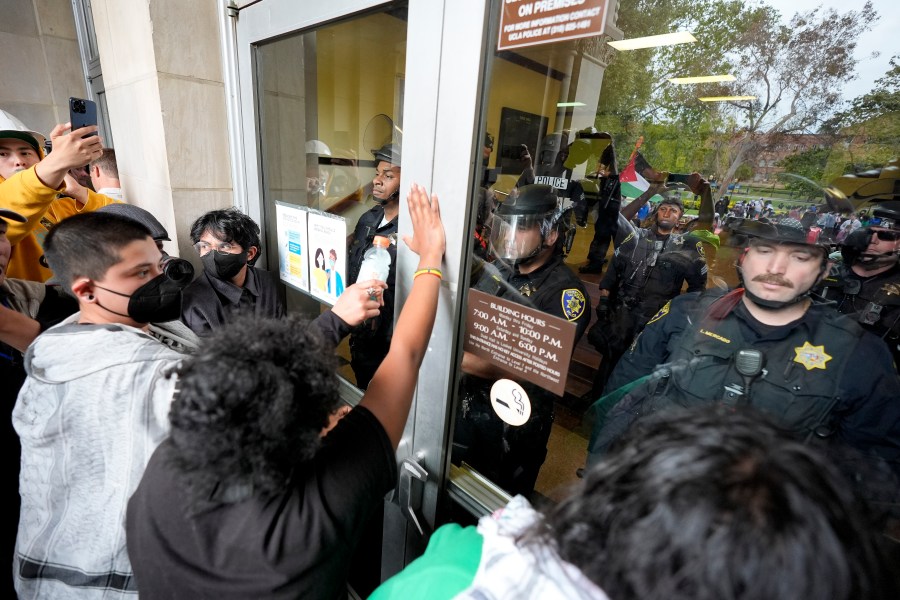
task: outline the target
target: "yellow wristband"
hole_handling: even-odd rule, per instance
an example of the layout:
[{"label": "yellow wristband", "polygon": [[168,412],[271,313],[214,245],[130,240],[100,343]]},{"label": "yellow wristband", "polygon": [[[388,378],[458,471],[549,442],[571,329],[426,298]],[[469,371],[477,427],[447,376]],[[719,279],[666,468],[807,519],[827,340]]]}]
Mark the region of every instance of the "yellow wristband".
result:
[{"label": "yellow wristband", "polygon": [[424,274],[428,274],[433,275],[442,280],[442,271],[438,269],[434,268],[427,268],[418,270],[414,273],[414,279]]}]

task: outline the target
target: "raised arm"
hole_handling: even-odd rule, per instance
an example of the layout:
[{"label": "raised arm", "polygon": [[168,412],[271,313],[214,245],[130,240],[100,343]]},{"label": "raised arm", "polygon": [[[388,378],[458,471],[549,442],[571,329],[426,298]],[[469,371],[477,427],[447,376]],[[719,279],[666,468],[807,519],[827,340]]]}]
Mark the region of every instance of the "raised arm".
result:
[{"label": "raised arm", "polygon": [[[388,353],[373,377],[360,403],[373,413],[384,428],[395,449],[399,444],[410,408],[418,374],[431,334],[435,317],[441,280],[436,274],[426,273],[414,277],[412,289],[399,316]],[[439,269],[445,248],[445,237],[437,195],[431,196],[420,186],[414,183],[407,198],[414,237],[404,236],[404,242],[419,258],[417,271],[425,269]]]},{"label": "raised arm", "polygon": [[711,186],[700,174],[695,172],[689,176],[688,185],[692,192],[700,196],[701,200],[697,218],[692,225],[691,229],[713,230],[713,220],[715,213],[714,204],[712,198]]},{"label": "raised arm", "polygon": [[91,133],[96,133],[98,126],[90,126],[70,132],[71,123],[57,125],[50,134],[54,150],[35,166],[35,172],[43,184],[49,187],[58,189],[63,183],[65,177],[71,168],[83,166],[98,158],[102,151],[102,142],[99,135],[84,137]]}]

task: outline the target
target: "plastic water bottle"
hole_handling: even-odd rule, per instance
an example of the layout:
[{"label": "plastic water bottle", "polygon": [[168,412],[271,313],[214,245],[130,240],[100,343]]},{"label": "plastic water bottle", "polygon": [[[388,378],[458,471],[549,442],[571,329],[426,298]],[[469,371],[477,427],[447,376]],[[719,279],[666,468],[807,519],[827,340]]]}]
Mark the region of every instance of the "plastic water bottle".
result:
[{"label": "plastic water bottle", "polygon": [[357,281],[365,281],[371,279],[386,282],[388,277],[391,259],[388,249],[390,242],[389,238],[382,236],[375,236],[373,242],[373,246],[366,251],[361,265]]}]

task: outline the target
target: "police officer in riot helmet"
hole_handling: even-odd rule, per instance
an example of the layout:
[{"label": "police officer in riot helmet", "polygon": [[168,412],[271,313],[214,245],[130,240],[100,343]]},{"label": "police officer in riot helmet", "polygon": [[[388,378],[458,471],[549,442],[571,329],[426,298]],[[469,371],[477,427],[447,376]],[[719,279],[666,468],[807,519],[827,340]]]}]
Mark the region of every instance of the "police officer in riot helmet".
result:
[{"label": "police officer in riot helmet", "polygon": [[[576,343],[588,325],[587,292],[583,284],[563,261],[574,234],[574,225],[571,210],[564,210],[552,186],[534,184],[516,188],[494,212],[490,229],[490,250],[496,260],[486,264],[481,277],[473,287],[478,290],[534,308],[576,324]],[[530,494],[546,455],[546,446],[552,424],[555,395],[533,384],[520,381],[531,403],[531,418],[523,425],[516,427],[504,423],[492,410],[489,394],[491,386],[496,380],[510,375],[485,359],[466,352],[463,358],[462,400],[457,413],[453,457],[455,463],[466,462],[511,493]]]},{"label": "police officer in riot helmet", "polygon": [[877,203],[872,212],[876,222],[868,227],[860,228],[848,235],[841,246],[842,261],[838,262],[819,288],[819,292],[825,299],[835,301],[838,311],[852,316],[865,328],[886,341],[893,355],[895,367],[900,367],[900,263],[900,198]]},{"label": "police officer in riot helmet", "polygon": [[399,207],[401,148],[395,141],[372,151],[376,164],[376,172],[372,185],[372,196],[376,205],[360,217],[352,236],[348,251],[348,267],[349,281],[354,284],[359,277],[361,265],[366,251],[372,247],[375,236],[385,236],[391,241],[388,250],[391,257],[390,269],[383,296],[384,304],[378,317],[368,320],[354,329],[350,337],[351,363],[358,387],[365,389],[380,364],[388,352],[393,331],[394,291],[396,268],[396,248]]},{"label": "police officer in riot helmet", "polygon": [[554,188],[544,185],[535,184],[514,189],[506,201],[502,203],[493,215],[491,230],[490,247],[492,255],[507,265],[516,267],[520,273],[532,272],[547,262],[557,247],[567,252],[571,245],[571,212],[562,210]]},{"label": "police officer in riot helmet", "polygon": [[[678,193],[664,196],[655,209],[652,226],[645,228],[632,228],[628,222],[618,226],[622,231],[629,230],[633,231],[616,243],[616,250],[610,265],[599,284],[599,298],[597,306],[597,321],[588,333],[588,339],[602,355],[591,392],[591,401],[599,397],[617,362],[647,321],[668,301],[680,294],[686,282],[688,292],[698,292],[706,289],[708,269],[702,244],[698,240],[674,231],[684,209]],[[655,183],[631,204],[641,205],[657,193],[665,193],[665,183]]]},{"label": "police officer in riot helmet", "polygon": [[616,367],[605,390],[625,392],[594,429],[589,464],[637,418],[669,408],[704,405],[749,406],[769,414],[774,421],[803,440],[824,444],[859,484],[861,494],[880,495],[888,491],[895,500],[900,467],[900,383],[884,343],[827,304],[814,302],[809,292],[828,274],[827,246],[807,241],[806,232],[797,219],[783,218],[770,223],[745,219],[737,223],[730,239],[744,249],[736,264],[741,286],[731,291],[715,290],[678,296],[663,307],[649,322]]}]

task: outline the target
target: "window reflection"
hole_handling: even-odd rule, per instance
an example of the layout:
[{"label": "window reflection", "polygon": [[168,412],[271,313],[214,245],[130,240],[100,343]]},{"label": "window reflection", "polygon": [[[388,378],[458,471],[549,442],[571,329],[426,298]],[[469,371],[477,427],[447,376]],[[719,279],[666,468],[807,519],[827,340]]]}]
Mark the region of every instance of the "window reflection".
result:
[{"label": "window reflection", "polygon": [[[262,154],[264,209],[269,248],[284,254],[293,251],[293,269],[306,268],[307,290],[298,284],[300,276],[285,281],[288,311],[314,316],[328,306],[316,298],[334,298],[360,275],[360,262],[377,234],[389,237],[393,258],[385,302],[392,303],[395,260],[397,196],[382,193],[386,182],[399,185],[402,115],[406,54],[407,3],[399,2],[379,12],[328,25],[258,46],[256,55]],[[341,361],[340,374],[363,388],[389,345],[393,314],[388,305],[376,322],[359,325],[337,350]],[[345,237],[338,239],[297,236],[292,243],[277,244],[276,203],[320,212],[340,219]],[[395,148],[394,162],[383,163],[383,149]],[[282,257],[270,257],[270,264],[286,264]],[[387,198],[387,209],[379,208]]]},{"label": "window reflection", "polygon": [[[473,195],[474,249],[470,279],[473,290],[560,317],[577,328],[563,394],[531,381],[499,351],[494,359],[464,354],[455,419],[454,464],[467,463],[509,491],[559,498],[585,461],[595,409],[605,410],[613,404],[594,405],[608,387],[612,366],[672,298],[690,292],[739,286],[736,264],[748,242],[737,219],[766,223],[790,216],[815,243],[819,236],[835,250],[842,221],[849,235],[856,219],[865,234],[853,239],[857,247],[886,243],[877,232],[895,230],[888,201],[900,200],[888,160],[898,152],[896,113],[888,106],[866,116],[840,105],[842,85],[852,76],[854,65],[842,48],[875,21],[870,7],[848,12],[846,21],[830,10],[795,18],[767,6],[755,9],[714,3],[703,16],[691,14],[684,4],[654,5],[622,1],[610,16],[604,36],[539,44],[493,53],[486,73],[482,166]],[[511,425],[491,388],[501,378],[519,383],[532,413],[525,425]],[[675,32],[694,31],[695,42],[617,52],[606,42]],[[844,310],[857,321],[881,320],[875,332],[897,350],[900,325],[862,309]],[[879,193],[859,191],[859,177],[841,178],[845,173],[873,168],[870,180],[891,180]],[[867,292],[879,315],[896,314],[889,292]],[[774,44],[765,34],[790,21],[793,35]],[[493,312],[481,321],[469,314],[468,333],[496,316]],[[838,21],[846,38],[840,42],[827,29]],[[843,281],[824,293],[846,299]],[[557,203],[552,210],[532,198],[552,195]],[[896,81],[896,66],[880,85],[885,91]],[[889,250],[884,259],[896,271],[897,253]],[[584,314],[578,311],[574,290],[584,296]],[[886,131],[872,126],[875,122],[889,124]]]}]

